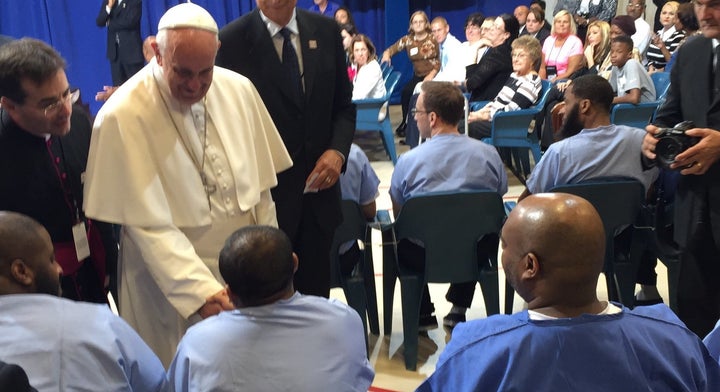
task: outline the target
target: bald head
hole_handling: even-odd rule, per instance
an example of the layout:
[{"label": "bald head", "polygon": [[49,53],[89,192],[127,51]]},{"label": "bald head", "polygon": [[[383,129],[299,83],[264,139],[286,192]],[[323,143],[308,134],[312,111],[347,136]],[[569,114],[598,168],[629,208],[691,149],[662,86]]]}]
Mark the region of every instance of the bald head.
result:
[{"label": "bald head", "polygon": [[529,302],[539,296],[553,304],[557,301],[576,300],[582,297],[581,293],[594,295],[598,276],[602,269],[604,259],[605,237],[602,221],[593,206],[586,200],[573,195],[558,193],[536,194],[522,200],[511,213],[502,230],[503,254],[503,265],[512,284],[525,300]]},{"label": "bald head", "polygon": [[43,226],[34,220],[24,215],[12,212],[0,211],[0,294],[31,293],[41,293],[55,295],[59,295],[59,277],[62,271],[54,259],[52,242],[49,235]]}]

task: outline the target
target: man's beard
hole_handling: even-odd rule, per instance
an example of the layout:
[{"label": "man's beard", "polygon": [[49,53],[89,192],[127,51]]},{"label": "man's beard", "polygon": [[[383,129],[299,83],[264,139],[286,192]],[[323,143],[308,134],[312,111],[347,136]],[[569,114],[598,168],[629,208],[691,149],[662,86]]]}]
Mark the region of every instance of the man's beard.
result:
[{"label": "man's beard", "polygon": [[577,103],[566,111],[561,129],[559,135],[561,140],[573,136],[577,134],[583,129],[584,125],[580,120],[579,115],[579,107]]}]

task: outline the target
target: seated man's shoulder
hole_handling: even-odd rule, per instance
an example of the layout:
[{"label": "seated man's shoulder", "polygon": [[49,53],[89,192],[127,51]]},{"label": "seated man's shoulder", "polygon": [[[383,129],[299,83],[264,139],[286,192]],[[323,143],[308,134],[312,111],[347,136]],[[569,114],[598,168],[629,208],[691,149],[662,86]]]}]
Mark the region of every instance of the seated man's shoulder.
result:
[{"label": "seated man's shoulder", "polygon": [[686,330],[685,326],[673,311],[665,304],[659,304],[651,306],[641,306],[625,312],[631,318],[636,318],[650,322],[655,322],[665,324],[669,326],[673,325]]},{"label": "seated man's shoulder", "polygon": [[457,325],[453,330],[451,340],[443,354],[445,356],[450,356],[464,350],[469,346],[490,342],[495,338],[500,337],[509,333],[516,332],[520,329],[529,325],[527,310],[513,315],[494,315],[484,319],[471,320]]}]

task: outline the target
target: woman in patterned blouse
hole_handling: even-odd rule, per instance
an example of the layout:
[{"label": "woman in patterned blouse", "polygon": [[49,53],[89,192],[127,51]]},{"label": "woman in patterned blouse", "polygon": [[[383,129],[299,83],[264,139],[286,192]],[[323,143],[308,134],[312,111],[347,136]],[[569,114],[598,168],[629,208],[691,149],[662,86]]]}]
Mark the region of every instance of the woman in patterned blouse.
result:
[{"label": "woman in patterned blouse", "polygon": [[681,30],[676,30],[675,25],[677,21],[677,14],[679,3],[675,1],[669,1],[663,7],[660,16],[660,22],[664,27],[656,32],[652,37],[646,55],[648,63],[647,66],[649,72],[662,71],[674,52],[685,37],[685,33]]},{"label": "woman in patterned blouse", "polygon": [[381,62],[385,62],[390,63],[390,58],[401,51],[405,50],[413,65],[414,75],[410,80],[403,88],[401,97],[402,115],[402,122],[396,131],[399,136],[404,136],[409,103],[411,97],[416,84],[422,81],[431,81],[440,69],[439,52],[439,45],[435,40],[431,33],[429,21],[427,15],[422,11],[415,11],[410,18],[409,33],[401,38],[383,52],[382,58]]}]

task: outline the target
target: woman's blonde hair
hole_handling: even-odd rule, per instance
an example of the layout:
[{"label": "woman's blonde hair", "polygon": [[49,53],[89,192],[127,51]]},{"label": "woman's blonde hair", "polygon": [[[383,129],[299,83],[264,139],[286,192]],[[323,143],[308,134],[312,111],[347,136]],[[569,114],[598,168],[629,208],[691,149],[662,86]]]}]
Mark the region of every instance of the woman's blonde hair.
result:
[{"label": "woman's blonde hair", "polygon": [[595,47],[593,51],[593,61],[597,64],[601,64],[604,60],[608,53],[610,49],[610,45],[611,41],[610,36],[610,25],[607,21],[597,20],[590,23],[587,28],[586,41],[585,39],[586,44],[588,41],[587,36],[589,35],[591,27],[597,27],[600,31],[600,41]]},{"label": "woman's blonde hair", "polygon": [[553,19],[553,23],[551,29],[551,34],[552,36],[556,36],[555,28],[555,24],[558,19],[565,16],[569,17],[571,33],[572,35],[576,35],[577,33],[577,27],[573,17],[572,16],[567,10],[562,10],[560,11],[554,15]]}]

